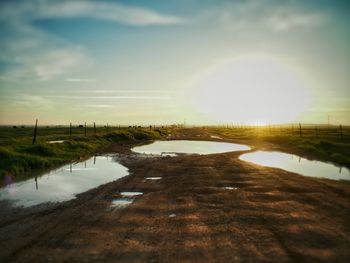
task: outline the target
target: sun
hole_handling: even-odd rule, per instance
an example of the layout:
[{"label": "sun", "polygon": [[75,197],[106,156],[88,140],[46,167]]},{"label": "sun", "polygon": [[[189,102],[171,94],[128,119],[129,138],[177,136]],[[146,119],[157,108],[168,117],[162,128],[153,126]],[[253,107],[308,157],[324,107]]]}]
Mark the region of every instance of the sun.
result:
[{"label": "sun", "polygon": [[193,105],[196,111],[213,121],[219,121],[229,123],[237,122],[240,123],[261,125],[271,123],[284,123],[294,121],[306,109],[309,98],[308,90],[302,78],[287,64],[274,58],[263,56],[242,57],[229,61],[224,62],[212,67],[203,74],[198,75],[194,83]]}]

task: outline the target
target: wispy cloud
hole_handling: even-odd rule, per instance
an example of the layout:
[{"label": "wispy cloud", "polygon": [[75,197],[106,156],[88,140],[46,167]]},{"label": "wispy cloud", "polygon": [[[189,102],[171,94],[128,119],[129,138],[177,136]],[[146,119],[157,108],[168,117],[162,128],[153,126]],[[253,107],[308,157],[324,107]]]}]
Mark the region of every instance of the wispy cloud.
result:
[{"label": "wispy cloud", "polygon": [[54,105],[54,103],[49,99],[42,96],[31,95],[25,94],[21,94],[17,96],[9,99],[9,101],[11,101],[18,106],[27,108],[32,109],[49,110],[50,108],[51,110]]},{"label": "wispy cloud", "polygon": [[95,82],[97,81],[95,79],[91,79],[77,78],[67,78],[63,81],[70,82],[84,82],[88,83]]},{"label": "wispy cloud", "polygon": [[[3,37],[0,42],[0,48],[2,51],[0,55],[0,62],[7,65],[5,69],[0,72],[0,80],[10,81],[35,80],[39,80],[44,81],[69,74],[73,74],[87,68],[93,64],[92,59],[82,47],[65,41],[36,27],[34,22],[41,19],[48,19],[52,18],[61,19],[82,17],[90,19],[105,20],[132,26],[136,26],[171,25],[183,23],[185,20],[180,17],[160,13],[150,9],[124,5],[119,3],[113,3],[108,1],[68,0],[61,1],[57,0],[42,0],[26,1],[11,1],[0,3],[0,22],[2,25],[2,33],[7,37]],[[77,81],[80,78],[73,78]],[[82,78],[80,82],[85,82]]]},{"label": "wispy cloud", "polygon": [[80,107],[95,108],[111,108],[115,107],[114,105],[106,104],[90,104],[88,105],[76,105],[76,107]]},{"label": "wispy cloud", "polygon": [[161,14],[150,9],[123,5],[118,3],[114,3],[99,1],[88,1],[71,0],[65,1],[45,2],[39,5],[35,15],[40,18],[49,18],[56,17],[60,18],[83,17],[92,18],[102,20],[107,20],[135,26],[163,25],[167,25],[183,23],[185,19],[176,16]]},{"label": "wispy cloud", "polygon": [[[169,91],[159,90],[91,90],[93,91],[88,91],[90,92],[100,94],[110,94],[117,93],[115,94],[122,93],[137,93],[141,94],[154,93],[158,93],[160,94],[165,93],[169,93]],[[84,93],[87,91],[77,91],[80,92]]]},{"label": "wispy cloud", "polygon": [[224,29],[235,30],[245,30],[250,29],[263,30],[278,33],[288,32],[295,29],[310,29],[322,25],[326,19],[326,15],[320,11],[314,10],[309,10],[309,11],[300,8],[292,2],[288,3],[279,1],[262,1],[248,1],[232,3],[224,9],[221,8],[207,13],[205,17],[208,19],[213,19],[213,15],[218,22],[220,27]]},{"label": "wispy cloud", "polygon": [[45,96],[41,96],[44,98],[64,99],[81,100],[89,99],[106,100],[168,100],[171,98],[167,96],[82,96],[62,95],[47,95]]},{"label": "wispy cloud", "polygon": [[302,28],[311,28],[319,25],[323,23],[323,15],[316,13],[291,12],[281,12],[273,15],[266,19],[266,24],[272,31],[276,32],[280,32],[289,31],[293,29]]}]

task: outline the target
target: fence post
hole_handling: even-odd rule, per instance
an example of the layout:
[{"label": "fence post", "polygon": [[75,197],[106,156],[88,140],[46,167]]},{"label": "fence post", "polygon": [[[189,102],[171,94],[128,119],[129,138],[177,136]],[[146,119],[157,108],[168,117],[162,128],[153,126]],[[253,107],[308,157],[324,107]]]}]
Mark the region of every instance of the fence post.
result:
[{"label": "fence post", "polygon": [[86,121],[84,125],[84,131],[86,137]]},{"label": "fence post", "polygon": [[70,138],[72,135],[72,123],[70,123],[70,127],[69,132]]},{"label": "fence post", "polygon": [[96,135],[96,126],[94,121],[94,135]]},{"label": "fence post", "polygon": [[302,136],[302,132],[301,123],[299,123],[299,134],[301,138]]},{"label": "fence post", "polygon": [[343,130],[342,125],[339,126],[340,130],[340,135],[342,141],[343,139]]},{"label": "fence post", "polygon": [[36,141],[37,131],[37,125],[38,121],[36,118],[36,124],[35,125],[33,139],[32,144],[34,145]]}]

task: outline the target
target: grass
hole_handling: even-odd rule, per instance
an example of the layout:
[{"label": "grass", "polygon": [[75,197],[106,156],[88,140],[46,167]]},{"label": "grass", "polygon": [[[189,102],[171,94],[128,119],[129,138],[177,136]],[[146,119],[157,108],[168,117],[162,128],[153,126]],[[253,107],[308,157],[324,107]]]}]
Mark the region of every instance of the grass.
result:
[{"label": "grass", "polygon": [[[23,128],[1,127],[0,130],[0,177],[2,178],[7,175],[23,179],[28,176],[30,171],[34,169],[46,169],[67,163],[67,162],[91,155],[99,149],[113,142],[143,140],[158,139],[170,132],[170,128],[151,129],[147,128],[107,128],[100,128],[96,134],[92,128],[87,130],[87,136],[84,135],[84,129],[77,129],[73,130],[73,135],[69,137],[69,129],[65,127],[54,127],[50,128],[42,127],[38,127],[38,135],[36,143],[32,145],[33,128]],[[56,140],[65,140],[62,143],[51,144],[47,142]]]},{"label": "grass", "polygon": [[[87,128],[87,137],[83,128],[74,127],[72,131],[73,136],[69,136],[69,127],[39,127],[37,140],[36,144],[32,145],[33,127],[20,128],[0,127],[0,178],[9,175],[19,178],[29,176],[28,172],[34,169],[48,169],[82,157],[86,157],[112,142],[157,139],[171,132],[171,128],[150,129],[146,128],[114,128],[98,127],[96,135],[92,127]],[[262,146],[266,148],[271,144],[275,149],[325,161],[329,161],[350,167],[350,127],[343,127],[343,135],[341,139],[338,127],[333,126],[329,127],[325,126],[315,128],[311,126],[303,128],[301,138],[297,128],[281,126],[282,127],[204,127],[200,129],[233,141]],[[56,144],[48,144],[52,140],[64,140],[64,143]]]}]

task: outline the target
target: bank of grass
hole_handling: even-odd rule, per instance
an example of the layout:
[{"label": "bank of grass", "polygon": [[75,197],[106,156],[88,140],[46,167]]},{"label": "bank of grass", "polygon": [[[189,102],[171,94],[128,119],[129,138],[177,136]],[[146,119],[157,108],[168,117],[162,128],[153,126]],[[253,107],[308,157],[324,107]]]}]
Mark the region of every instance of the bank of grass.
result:
[{"label": "bank of grass", "polygon": [[275,128],[262,127],[254,128],[250,127],[236,128],[218,128],[216,127],[206,128],[208,132],[216,134],[224,138],[230,139],[257,145],[263,148],[269,149],[269,148],[297,154],[307,157],[350,167],[350,131],[349,127],[343,128],[343,135],[341,138],[339,131],[336,127],[327,128],[327,126],[316,128],[312,127],[307,127],[302,130],[302,135],[301,137],[297,128],[293,129],[289,127]]},{"label": "bank of grass", "polygon": [[[24,130],[20,129],[0,128],[0,175],[2,179],[6,175],[10,175],[14,177],[26,177],[32,169],[46,169],[60,165],[70,161],[89,156],[101,148],[113,142],[130,141],[159,139],[170,132],[169,128],[152,129],[140,128],[127,128],[117,129],[108,132],[104,131],[96,134],[91,133],[86,136],[83,134],[78,134],[70,137],[61,130],[67,128],[57,128],[53,129],[49,133],[46,128],[44,135],[40,135],[41,130],[39,128],[39,135],[35,144],[32,144],[32,137],[33,129],[28,128]],[[51,144],[47,142],[56,140],[64,140],[64,142]]]}]

